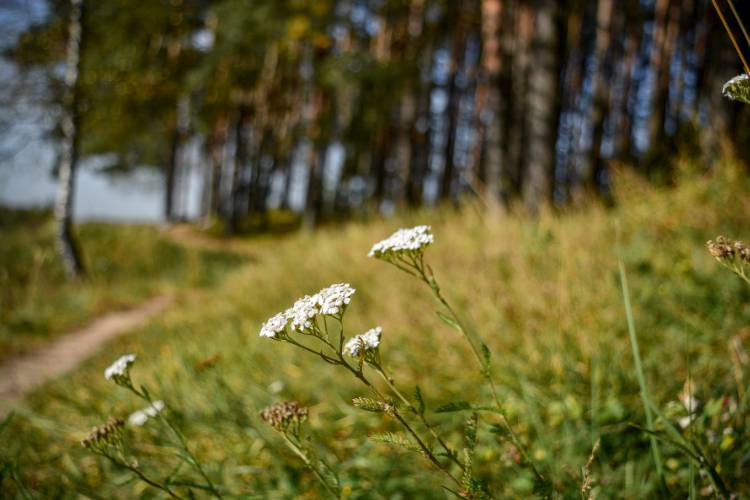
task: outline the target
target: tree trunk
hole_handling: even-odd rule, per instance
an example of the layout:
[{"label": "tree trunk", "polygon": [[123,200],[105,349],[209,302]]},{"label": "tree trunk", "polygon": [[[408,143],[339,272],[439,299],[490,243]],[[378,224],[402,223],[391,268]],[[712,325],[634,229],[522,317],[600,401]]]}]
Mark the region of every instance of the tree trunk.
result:
[{"label": "tree trunk", "polygon": [[650,136],[650,148],[660,141],[664,131],[666,101],[668,96],[669,74],[669,60],[670,54],[669,45],[670,35],[668,31],[668,24],[673,30],[679,26],[679,11],[676,5],[672,5],[670,16],[666,17],[670,0],[657,0],[650,58],[650,71],[653,76],[654,85],[652,91],[654,101],[651,111]]},{"label": "tree trunk", "polygon": [[179,133],[175,124],[172,134],[172,139],[165,174],[165,220],[168,222],[174,222],[175,218],[175,201],[174,197],[175,187],[175,180],[179,154]]},{"label": "tree trunk", "polygon": [[534,36],[533,43],[534,63],[530,66],[529,87],[527,94],[528,117],[527,126],[527,168],[523,183],[523,194],[525,206],[532,213],[537,213],[543,205],[548,203],[552,200],[556,134],[558,121],[557,108],[557,97],[559,76],[558,29],[557,21],[558,5],[555,0],[536,0],[534,4]]},{"label": "tree trunk", "polygon": [[523,157],[526,129],[525,123],[527,114],[528,70],[530,61],[529,42],[533,25],[532,14],[528,5],[524,3],[517,3],[514,8],[514,14],[512,20],[514,30],[506,30],[503,42],[508,41],[508,44],[503,43],[503,48],[508,47],[509,51],[508,57],[511,67],[511,74],[508,84],[509,93],[506,119],[506,123],[512,123],[515,125],[507,127],[505,141],[507,145],[504,163],[508,178],[509,189],[512,196],[520,195],[523,179]]},{"label": "tree trunk", "polygon": [[583,186],[591,188],[596,186],[599,167],[600,146],[602,138],[606,103],[608,102],[609,88],[604,77],[604,66],[605,56],[609,49],[611,36],[610,31],[613,8],[613,0],[599,0],[597,10],[597,30],[594,51],[591,63],[593,67],[591,77],[594,87],[591,91],[592,98],[585,122],[594,125],[594,131],[592,145],[590,151],[580,151],[579,158],[581,169],[580,178],[576,178],[577,184],[571,193],[575,202],[581,202],[583,198]]},{"label": "tree trunk", "polygon": [[235,127],[235,147],[234,166],[230,184],[229,193],[227,201],[227,213],[225,214],[226,224],[225,231],[226,235],[233,235],[236,229],[239,207],[239,198],[241,193],[240,184],[247,160],[247,153],[245,135],[246,109],[245,104],[241,102],[238,114],[238,118]]},{"label": "tree trunk", "polygon": [[74,196],[74,185],[78,156],[78,143],[77,130],[78,120],[76,114],[76,90],[80,61],[82,0],[71,0],[72,9],[70,14],[69,37],[67,48],[67,68],[65,78],[65,91],[63,103],[62,129],[63,133],[62,152],[59,167],[59,180],[58,195],[55,210],[55,216],[58,228],[57,235],[57,250],[61,257],[65,271],[71,280],[84,279],[85,275],[78,248],[71,230],[71,226]]},{"label": "tree trunk", "polygon": [[227,120],[225,116],[221,115],[217,120],[214,131],[211,154],[212,154],[212,172],[211,193],[209,214],[214,216],[219,214],[221,210],[221,192],[220,188],[222,180],[222,171],[224,160],[224,153],[227,131]]},{"label": "tree trunk", "polygon": [[317,217],[320,206],[321,180],[319,175],[322,168],[322,163],[324,160],[324,152],[320,153],[317,149],[322,149],[315,142],[311,140],[313,145],[310,149],[310,153],[308,157],[308,171],[309,173],[305,209],[302,220],[302,229],[309,232],[314,230],[317,222]]},{"label": "tree trunk", "polygon": [[213,182],[213,158],[214,138],[212,134],[207,134],[205,138],[202,159],[202,186],[201,201],[199,217],[204,227],[207,226],[210,216],[212,202]]},{"label": "tree trunk", "polygon": [[[476,135],[474,149],[472,154],[477,172],[483,171],[483,175],[477,175],[484,184],[482,195],[492,215],[503,212],[501,184],[503,165],[502,143],[504,110],[500,92],[500,73],[502,68],[501,45],[501,28],[504,11],[501,0],[481,0],[482,40],[483,44],[481,66],[483,77],[477,83],[475,103],[475,119]],[[486,156],[483,169],[479,169],[482,162],[481,151],[483,143],[486,143]]]},{"label": "tree trunk", "polygon": [[451,57],[451,70],[447,90],[449,103],[445,113],[447,118],[446,143],[444,162],[444,168],[440,195],[443,200],[456,202],[457,198],[454,195],[452,187],[455,175],[454,157],[455,151],[458,121],[459,107],[461,96],[464,91],[463,85],[459,86],[457,80],[460,69],[464,62],[465,56],[466,34],[467,30],[465,17],[466,1],[458,0],[455,25],[452,36]]}]

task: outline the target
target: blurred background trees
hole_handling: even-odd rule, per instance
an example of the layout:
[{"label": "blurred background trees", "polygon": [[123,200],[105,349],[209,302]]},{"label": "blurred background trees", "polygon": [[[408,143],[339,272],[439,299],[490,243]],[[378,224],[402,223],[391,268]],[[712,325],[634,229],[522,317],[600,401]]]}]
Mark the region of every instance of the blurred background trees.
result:
[{"label": "blurred background trees", "polygon": [[[83,1],[83,34],[75,108],[81,154],[117,153],[116,171],[149,164],[164,172],[164,217],[172,222],[186,218],[186,178],[190,169],[202,172],[201,218],[222,221],[228,234],[247,224],[267,223],[270,213],[296,213],[306,229],[325,221],[389,214],[402,207],[414,208],[476,197],[499,215],[520,203],[533,213],[548,205],[559,207],[583,202],[592,193],[607,196],[612,167],[630,164],[657,183],[670,183],[670,157],[676,154],[700,157],[707,169],[718,153],[730,147],[745,156],[748,113],[721,96],[721,86],[743,69],[710,0],[613,1],[609,0],[350,0],[304,1],[177,0],[154,2],[131,0]],[[59,68],[66,55],[70,1],[53,0],[46,20],[21,36],[13,55],[26,68],[48,67],[54,102],[62,103],[64,88]]]}]

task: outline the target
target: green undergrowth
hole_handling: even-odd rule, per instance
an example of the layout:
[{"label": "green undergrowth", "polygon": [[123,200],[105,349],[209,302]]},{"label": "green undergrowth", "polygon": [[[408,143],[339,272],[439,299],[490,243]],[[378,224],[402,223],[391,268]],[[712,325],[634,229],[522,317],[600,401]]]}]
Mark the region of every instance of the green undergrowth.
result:
[{"label": "green undergrowth", "polygon": [[0,361],[5,357],[26,352],[107,312],[124,309],[142,303],[154,295],[178,292],[187,288],[212,288],[219,284],[225,274],[247,259],[233,252],[185,247],[173,241],[167,234],[152,226],[88,223],[76,227],[88,280],[84,283],[68,283],[54,248],[55,224],[49,211],[23,211],[0,209]]},{"label": "green undergrowth", "polygon": [[[9,472],[14,466],[33,498],[162,498],[159,492],[83,449],[79,442],[90,428],[143,407],[133,396],[102,377],[103,369],[121,354],[138,354],[131,376],[136,384],[146,383],[155,399],[164,399],[169,416],[186,432],[190,448],[228,498],[328,498],[315,477],[256,414],[267,404],[296,400],[310,409],[311,447],[339,476],[343,499],[444,499],[450,496],[431,481],[443,481],[436,469],[416,453],[367,439],[374,432],[403,432],[387,415],[355,409],[351,399],[370,395],[340,370],[307,352],[258,336],[262,323],[300,298],[333,283],[350,283],[357,290],[347,311],[347,327],[352,334],[382,326],[381,357],[401,392],[411,395],[419,385],[430,420],[451,447],[461,450],[463,427],[471,412],[434,413],[439,404],[460,400],[487,406],[492,400],[463,340],[436,316],[431,290],[391,266],[365,257],[371,246],[400,227],[431,223],[436,242],[424,254],[449,301],[492,353],[492,371],[504,412],[542,474],[551,481],[550,498],[581,498],[581,472],[597,439],[602,441],[589,469],[597,499],[687,498],[691,491],[689,460],[679,447],[660,441],[662,481],[657,480],[648,434],[630,424],[647,426],[630,339],[617,256],[616,222],[646,382],[656,410],[655,430],[665,431],[665,420],[689,438],[678,422],[689,414],[680,399],[689,389],[700,404],[692,419],[693,437],[731,492],[748,499],[750,467],[747,397],[750,342],[750,288],[715,262],[704,243],[720,234],[739,239],[747,237],[750,179],[729,161],[706,173],[679,162],[675,187],[656,189],[629,171],[616,175],[615,208],[607,209],[595,203],[568,213],[544,214],[535,220],[519,215],[490,219],[474,208],[416,213],[390,220],[328,228],[315,233],[245,240],[249,259],[226,274],[219,285],[179,295],[173,306],[138,332],[118,338],[72,373],[30,394],[0,442],[6,464],[0,497],[23,498]],[[151,289],[140,280],[196,286],[187,258],[151,276],[161,259],[196,250],[166,244],[155,229],[83,226],[81,232],[91,267],[102,257],[113,267],[115,260],[93,250],[93,241],[108,249],[104,236],[93,238],[94,227],[124,248],[143,248],[129,258],[148,262],[126,264],[111,273],[145,296]],[[479,412],[473,474],[487,483],[494,498],[532,498],[535,482],[517,450],[501,430],[496,413]],[[158,425],[126,429],[126,443],[138,457],[139,468],[165,479],[179,461]],[[713,498],[711,482],[696,472],[693,497]],[[221,357],[213,366],[197,371],[195,365],[217,353]],[[209,497],[196,483],[188,488],[197,499]],[[227,268],[219,258],[200,265]],[[137,275],[120,276],[137,267]]]}]

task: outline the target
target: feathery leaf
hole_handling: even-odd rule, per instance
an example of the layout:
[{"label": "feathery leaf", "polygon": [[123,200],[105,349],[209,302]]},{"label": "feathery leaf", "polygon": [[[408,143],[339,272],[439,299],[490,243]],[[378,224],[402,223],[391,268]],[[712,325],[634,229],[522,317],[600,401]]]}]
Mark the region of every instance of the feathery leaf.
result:
[{"label": "feathery leaf", "polygon": [[366,411],[375,412],[386,412],[390,410],[389,405],[371,399],[365,398],[360,398],[353,399],[354,406]]},{"label": "feathery leaf", "polygon": [[417,444],[402,438],[390,432],[378,432],[370,435],[369,438],[374,442],[390,444],[400,446],[409,450],[424,454],[422,449]]},{"label": "feathery leaf", "polygon": [[414,393],[414,397],[417,403],[417,412],[419,415],[423,415],[425,411],[425,405],[421,392],[420,388],[417,386]]},{"label": "feathery leaf", "polygon": [[482,405],[475,403],[471,403],[464,401],[456,401],[441,405],[434,411],[437,413],[444,413],[468,410],[477,411],[491,411],[499,414],[499,412],[496,407],[492,406]]}]

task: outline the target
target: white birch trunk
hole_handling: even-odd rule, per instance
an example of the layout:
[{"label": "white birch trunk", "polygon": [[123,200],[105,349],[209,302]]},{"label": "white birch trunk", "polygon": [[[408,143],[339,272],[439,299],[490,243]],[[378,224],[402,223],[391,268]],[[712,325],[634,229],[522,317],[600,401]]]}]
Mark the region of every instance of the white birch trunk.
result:
[{"label": "white birch trunk", "polygon": [[63,133],[62,150],[59,166],[59,181],[58,194],[55,209],[55,217],[57,224],[57,250],[63,262],[64,268],[69,279],[73,280],[85,278],[78,249],[71,231],[71,227],[74,195],[74,185],[78,151],[77,152],[75,107],[76,99],[76,86],[78,78],[81,34],[81,10],[82,0],[71,0],[72,9],[70,14],[69,37],[67,48],[67,68],[65,76],[65,91],[63,101],[62,129]]}]

